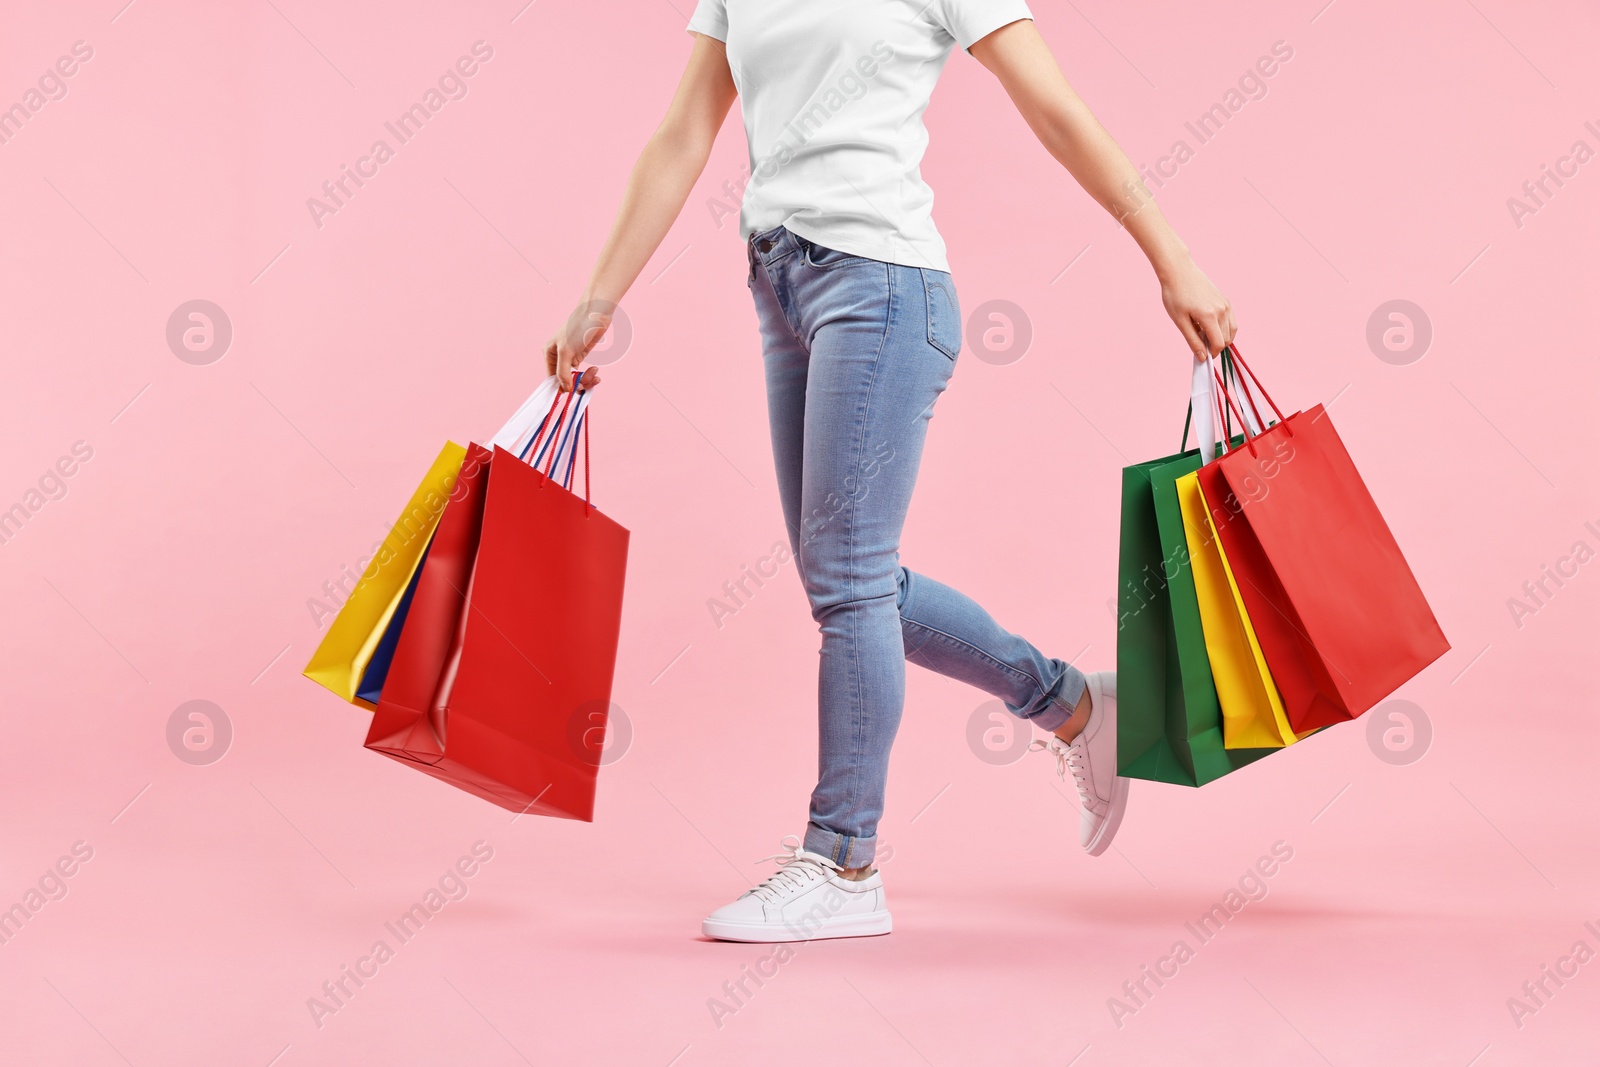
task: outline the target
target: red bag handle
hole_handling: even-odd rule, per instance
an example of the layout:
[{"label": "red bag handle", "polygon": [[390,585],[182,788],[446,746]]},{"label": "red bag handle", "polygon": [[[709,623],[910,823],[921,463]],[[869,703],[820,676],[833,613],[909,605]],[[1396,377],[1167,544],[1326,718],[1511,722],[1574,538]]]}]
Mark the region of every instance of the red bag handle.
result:
[{"label": "red bag handle", "polygon": [[[540,471],[546,481],[552,479],[555,460],[559,448],[555,443],[559,438],[560,428],[566,417],[573,400],[580,393],[581,370],[574,370],[573,389],[566,391],[566,399],[551,431],[551,445],[544,469]],[[593,509],[591,494],[591,469],[588,427],[589,420],[587,409],[581,417],[584,451],[585,518]],[[534,446],[542,435],[550,413],[554,413],[559,397],[552,402],[551,407],[529,447],[529,451],[535,451]]]},{"label": "red bag handle", "polygon": [[586,508],[585,515],[586,519],[592,509],[590,498],[590,477],[591,467],[589,445],[589,416],[586,410],[583,420],[585,502]]},{"label": "red bag handle", "polygon": [[[576,389],[567,392],[559,414],[551,431],[551,436],[549,453],[545,461],[545,468],[541,472],[548,480],[553,474],[554,461],[559,448],[558,442],[561,427],[566,418],[567,413],[576,394]],[[556,402],[553,401],[551,410],[554,411]]]},{"label": "red bag handle", "polygon": [[[1273,410],[1279,424],[1284,426],[1288,435],[1293,436],[1293,428],[1287,425],[1286,419],[1259,379],[1240,355],[1236,344],[1231,344],[1224,349],[1244,372]],[[1251,434],[1243,412],[1223,378],[1213,369],[1213,376],[1216,381],[1220,395],[1227,401],[1228,406],[1240,419],[1246,440],[1246,447],[1255,455],[1254,440],[1259,434]],[[1264,423],[1249,389],[1241,380],[1239,391],[1255,416],[1257,426]]]},{"label": "red bag handle", "polygon": [[[1233,359],[1248,376],[1250,380],[1268,403],[1280,423],[1287,422],[1283,414],[1253,371],[1244,360],[1237,347],[1236,343],[1227,346]],[[1254,411],[1254,405],[1252,400],[1252,408]],[[1249,393],[1245,390],[1247,398]]]},{"label": "red bag handle", "polygon": [[[1223,372],[1224,381],[1238,385],[1244,382],[1236,365],[1236,354],[1231,347],[1225,347],[1222,354]],[[1239,390],[1243,403],[1247,404],[1257,426],[1264,430],[1267,426],[1267,421],[1262,417],[1254,398],[1252,390],[1246,387]],[[1247,432],[1250,428],[1246,426],[1242,429]]]},{"label": "red bag handle", "polygon": [[[537,446],[543,438],[546,429],[550,427],[550,416],[556,412],[556,405],[560,399],[559,393],[536,428],[535,434],[529,441],[518,453],[519,458],[527,462],[530,455],[536,456],[538,452]],[[531,464],[538,470],[537,461]],[[552,430],[552,440],[554,435],[554,430]],[[564,416],[565,408],[562,413]]]}]

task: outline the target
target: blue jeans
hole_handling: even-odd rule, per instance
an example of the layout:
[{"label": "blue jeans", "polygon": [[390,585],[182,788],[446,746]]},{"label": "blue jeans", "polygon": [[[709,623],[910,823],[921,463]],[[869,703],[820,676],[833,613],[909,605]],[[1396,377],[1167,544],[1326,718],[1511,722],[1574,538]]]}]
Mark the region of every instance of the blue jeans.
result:
[{"label": "blue jeans", "polygon": [[907,661],[963,681],[1001,699],[1011,712],[1051,732],[1066,720],[1087,686],[1080,671],[1003,629],[971,598],[899,565],[899,544],[934,404],[949,382],[961,344],[960,312],[950,274],[881,262],[824,248],[780,227],[749,238],[750,283],[760,323],[775,466],[790,543],[821,639],[819,679],[819,781],[813,793],[804,847],[849,868],[869,865],[873,860],[883,807],[890,749],[902,716]]}]

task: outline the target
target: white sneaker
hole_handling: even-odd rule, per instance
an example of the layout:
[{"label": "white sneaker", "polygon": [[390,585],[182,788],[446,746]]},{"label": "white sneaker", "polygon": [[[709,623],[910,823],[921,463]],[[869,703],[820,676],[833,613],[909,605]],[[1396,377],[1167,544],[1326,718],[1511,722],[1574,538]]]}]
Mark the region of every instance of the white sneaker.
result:
[{"label": "white sneaker", "polygon": [[1081,801],[1080,841],[1090,856],[1098,856],[1108,848],[1123,818],[1130,780],[1117,775],[1116,676],[1114,672],[1099,672],[1086,675],[1091,705],[1089,721],[1081,733],[1069,744],[1056,737],[1032,742],[1030,748],[1047,751],[1056,756],[1058,773],[1064,782],[1070,772]]},{"label": "white sneaker", "polygon": [[704,936],[731,941],[769,943],[888,934],[892,927],[880,873],[876,870],[860,881],[838,877],[839,866],[824,857],[801,849],[799,839],[790,835],[781,842],[788,851],[768,858],[778,860],[779,871],[729,904],[714,911],[702,922]]}]

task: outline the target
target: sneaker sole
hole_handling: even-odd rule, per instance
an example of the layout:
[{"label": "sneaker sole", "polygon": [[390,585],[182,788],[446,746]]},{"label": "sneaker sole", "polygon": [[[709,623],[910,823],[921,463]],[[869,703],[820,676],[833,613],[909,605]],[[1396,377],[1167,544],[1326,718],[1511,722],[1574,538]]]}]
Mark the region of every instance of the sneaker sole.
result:
[{"label": "sneaker sole", "polygon": [[885,911],[866,914],[840,917],[827,920],[812,930],[761,923],[738,923],[708,919],[703,921],[702,932],[707,938],[748,943],[783,943],[840,938],[884,935],[892,932],[891,914]]},{"label": "sneaker sole", "polygon": [[1098,856],[1109,848],[1123,818],[1127,802],[1130,782],[1128,778],[1118,776],[1114,779],[1113,794],[1107,817],[1098,829],[1086,847],[1087,855]]}]

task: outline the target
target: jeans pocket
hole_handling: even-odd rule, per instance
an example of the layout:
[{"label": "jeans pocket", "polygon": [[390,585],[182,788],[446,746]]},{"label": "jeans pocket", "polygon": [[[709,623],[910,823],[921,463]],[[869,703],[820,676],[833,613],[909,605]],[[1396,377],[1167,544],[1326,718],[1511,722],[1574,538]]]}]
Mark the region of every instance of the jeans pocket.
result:
[{"label": "jeans pocket", "polygon": [[962,330],[958,300],[951,276],[946,272],[919,268],[924,284],[927,312],[927,341],[953,360],[957,358],[962,346]]},{"label": "jeans pocket", "polygon": [[863,257],[834,249],[803,239],[800,241],[804,261],[807,266],[820,270],[829,270],[861,262],[867,262]]}]

